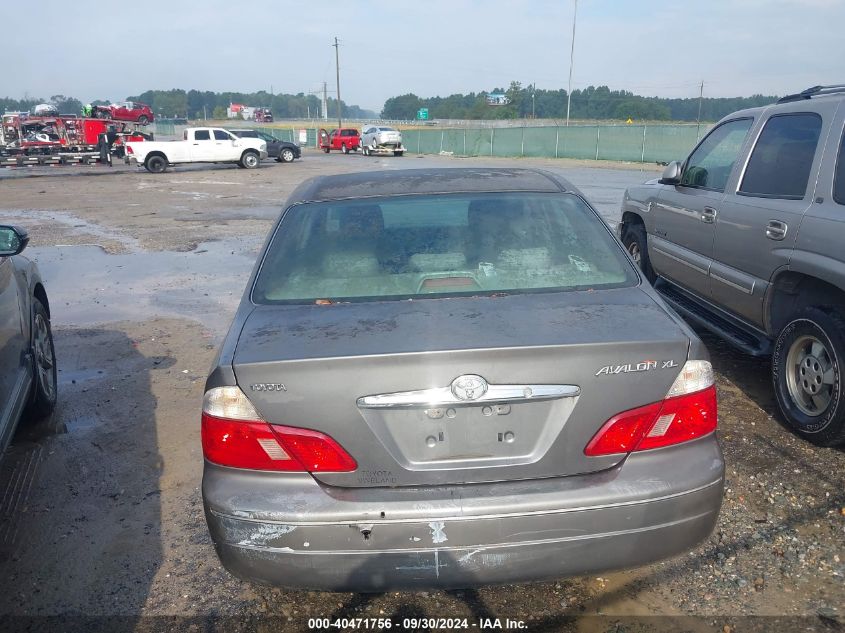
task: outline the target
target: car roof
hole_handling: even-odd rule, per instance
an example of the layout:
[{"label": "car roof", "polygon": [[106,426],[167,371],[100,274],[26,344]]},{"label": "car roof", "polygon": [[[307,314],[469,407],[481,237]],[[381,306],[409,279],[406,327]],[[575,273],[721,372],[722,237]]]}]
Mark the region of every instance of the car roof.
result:
[{"label": "car roof", "polygon": [[293,192],[288,200],[288,206],[296,203],[335,200],[339,199],[444,193],[523,192],[557,193],[567,191],[582,194],[562,176],[544,170],[523,168],[478,168],[434,168],[362,172],[315,177],[305,181]]}]

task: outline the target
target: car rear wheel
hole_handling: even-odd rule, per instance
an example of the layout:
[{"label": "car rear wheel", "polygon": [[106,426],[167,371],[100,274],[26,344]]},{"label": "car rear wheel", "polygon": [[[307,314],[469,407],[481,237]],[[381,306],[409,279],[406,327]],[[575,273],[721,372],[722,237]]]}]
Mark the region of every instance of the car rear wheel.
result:
[{"label": "car rear wheel", "polygon": [[805,309],[793,320],[783,328],[776,341],[772,357],[772,375],[774,389],[779,407],[789,425],[804,439],[821,446],[833,446],[845,442],[845,404],[842,397],[843,379],[843,360],[845,356],[845,322],[835,312],[813,307]]},{"label": "car rear wheel", "polygon": [[323,149],[324,153],[328,153],[327,154],[330,152],[330,148],[328,147],[324,147]]},{"label": "car rear wheel", "polygon": [[154,173],[162,173],[166,171],[167,167],[167,162],[164,157],[159,155],[148,157],[145,163],[145,167],[149,172]]},{"label": "car rear wheel", "polygon": [[394,151],[393,154],[395,157],[399,157],[403,156],[404,152],[400,150],[398,151]]},{"label": "car rear wheel", "polygon": [[626,227],[622,242],[631,257],[649,281],[652,282],[656,279],[649,260],[647,248],[647,238],[645,227],[641,224],[631,224]]},{"label": "car rear wheel", "polygon": [[242,156],[240,163],[241,166],[246,169],[252,169],[258,167],[260,163],[260,158],[257,152],[251,151],[246,151]]},{"label": "car rear wheel", "polygon": [[145,115],[141,115],[138,119],[138,123],[142,125],[146,125],[150,122],[149,121],[148,117]]},{"label": "car rear wheel", "polygon": [[361,149],[363,155],[365,156],[369,156],[369,148],[366,146],[362,146]]},{"label": "car rear wheel", "polygon": [[26,414],[29,419],[41,419],[52,413],[57,401],[57,375],[54,346],[49,317],[46,309],[39,299],[33,299],[33,318],[31,347],[33,356],[33,387],[32,396]]},{"label": "car rear wheel", "polygon": [[342,144],[341,147],[341,152],[344,154],[348,154],[349,152],[349,150],[346,144]]}]

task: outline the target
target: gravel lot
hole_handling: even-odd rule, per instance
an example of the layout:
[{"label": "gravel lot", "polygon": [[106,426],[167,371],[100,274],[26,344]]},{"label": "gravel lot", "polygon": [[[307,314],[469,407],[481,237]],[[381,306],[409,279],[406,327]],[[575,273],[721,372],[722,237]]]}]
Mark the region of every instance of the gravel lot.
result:
[{"label": "gravel lot", "polygon": [[308,618],[384,618],[459,617],[478,629],[484,618],[517,620],[533,631],[840,631],[845,629],[845,451],[813,447],[792,435],[778,419],[766,361],[747,358],[702,332],[718,373],[721,438],[728,466],[725,499],[717,531],[702,546],[685,556],[635,570],[535,584],[466,590],[365,595],[283,591],[239,581],[220,568],[207,534],[199,492],[202,462],[198,420],[205,373],[238,301],[255,256],[284,198],[304,178],[320,174],[439,165],[531,165],[563,170],[610,222],[616,218],[625,186],[658,176],[658,168],[570,161],[428,158],[368,159],[307,151],[303,160],[290,164],[267,163],[252,172],[231,167],[182,167],[157,176],[127,166],[0,170],[0,222],[24,225],[33,237],[26,254],[39,262],[50,297],[60,373],[59,407],[53,419],[39,426],[22,426],[0,464],[0,628],[71,630],[308,630]]}]

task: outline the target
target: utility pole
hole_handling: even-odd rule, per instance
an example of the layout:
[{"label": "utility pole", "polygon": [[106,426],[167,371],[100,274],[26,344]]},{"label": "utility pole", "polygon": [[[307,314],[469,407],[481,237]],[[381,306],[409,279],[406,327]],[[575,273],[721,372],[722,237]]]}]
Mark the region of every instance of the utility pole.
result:
[{"label": "utility pole", "polygon": [[338,128],[342,127],[341,95],[340,90],[339,61],[339,49],[338,38],[335,36],[333,45],[336,50],[336,68],[337,90],[337,100],[338,122]]},{"label": "utility pole", "polygon": [[535,81],[532,85],[532,119],[536,119],[535,112],[535,99],[536,83]]},{"label": "utility pole", "polygon": [[321,112],[323,120],[328,120],[328,113],[327,90],[327,84],[324,80],[323,84],[322,107],[322,112]]},{"label": "utility pole", "polygon": [[574,8],[572,30],[572,35],[570,59],[569,80],[568,86],[567,105],[566,127],[569,127],[570,115],[570,111],[572,87],[572,80],[574,56],[575,35],[577,12],[577,0],[574,0]]},{"label": "utility pole", "polygon": [[697,120],[697,141],[700,137],[700,123],[702,106],[703,96],[703,90],[704,82],[702,81],[700,85],[700,93],[698,113]]}]

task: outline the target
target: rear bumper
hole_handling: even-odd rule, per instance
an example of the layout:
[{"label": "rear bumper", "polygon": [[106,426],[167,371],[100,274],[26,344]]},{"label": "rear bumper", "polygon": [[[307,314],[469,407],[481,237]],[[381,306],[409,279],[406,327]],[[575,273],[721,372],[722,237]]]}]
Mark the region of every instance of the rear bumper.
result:
[{"label": "rear bumper", "polygon": [[323,487],[309,476],[251,473],[205,464],[203,487],[206,517],[220,560],[229,571],[242,578],[275,585],[341,591],[378,591],[401,588],[454,587],[548,579],[645,564],[689,550],[708,536],[714,527],[722,499],[724,464],[714,435],[682,446],[631,455],[622,465],[603,473],[555,479],[415,489],[344,489]]}]

